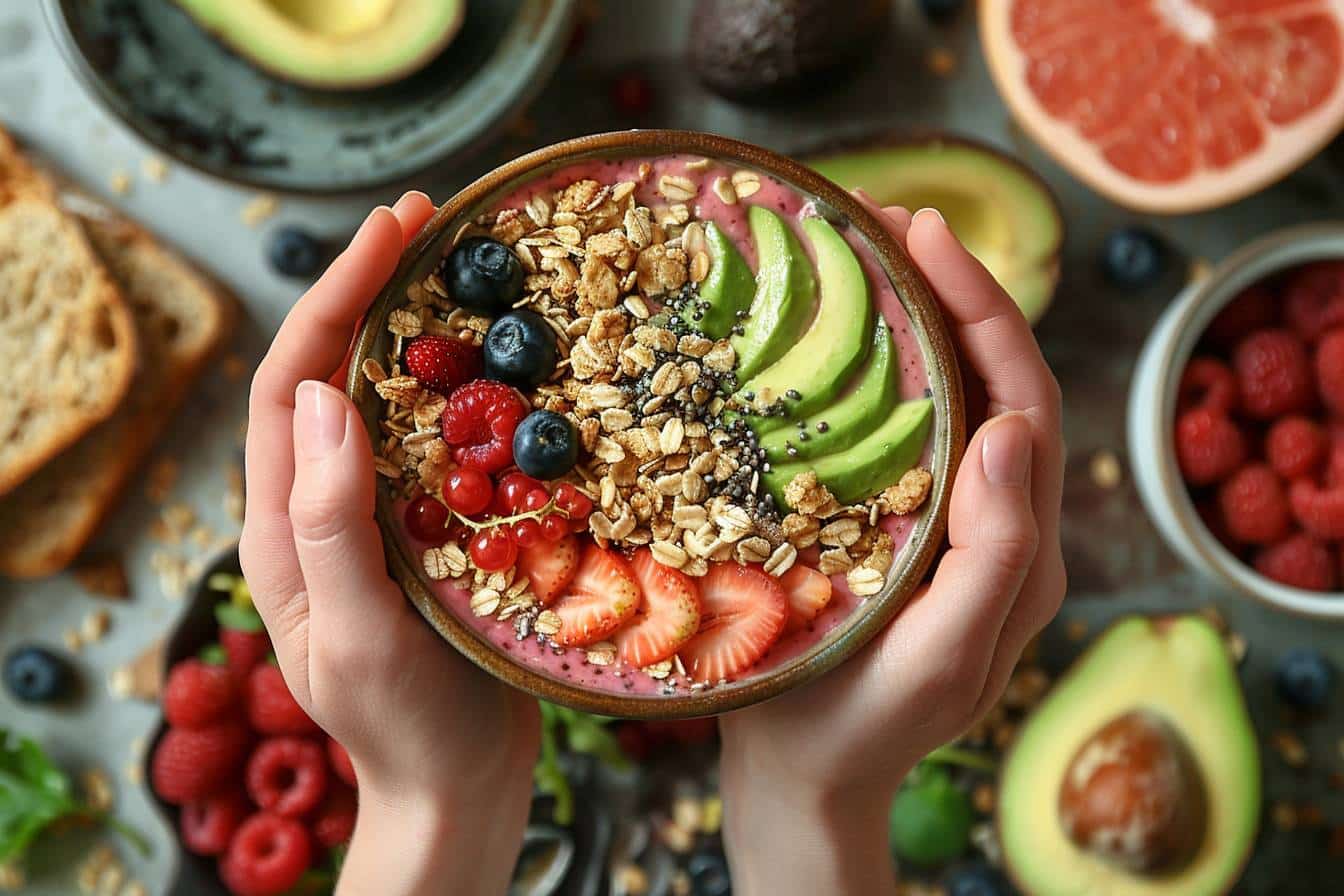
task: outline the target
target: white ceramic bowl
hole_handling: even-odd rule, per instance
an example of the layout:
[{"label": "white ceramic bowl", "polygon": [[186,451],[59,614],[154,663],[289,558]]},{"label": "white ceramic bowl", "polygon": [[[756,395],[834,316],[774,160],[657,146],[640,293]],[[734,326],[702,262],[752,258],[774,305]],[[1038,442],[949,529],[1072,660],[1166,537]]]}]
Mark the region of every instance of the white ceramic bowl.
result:
[{"label": "white ceramic bowl", "polygon": [[1247,246],[1223,261],[1209,277],[1191,285],[1174,300],[1152,331],[1140,355],[1130,389],[1127,426],[1130,462],[1140,496],[1163,537],[1182,559],[1198,571],[1281,610],[1318,618],[1344,621],[1344,593],[1323,594],[1285,586],[1264,577],[1223,547],[1202,522],[1178,469],[1174,448],[1173,430],[1179,380],[1195,346],[1215,315],[1242,290],[1277,272],[1312,261],[1344,257],[1344,222],[1331,222],[1278,231]]}]

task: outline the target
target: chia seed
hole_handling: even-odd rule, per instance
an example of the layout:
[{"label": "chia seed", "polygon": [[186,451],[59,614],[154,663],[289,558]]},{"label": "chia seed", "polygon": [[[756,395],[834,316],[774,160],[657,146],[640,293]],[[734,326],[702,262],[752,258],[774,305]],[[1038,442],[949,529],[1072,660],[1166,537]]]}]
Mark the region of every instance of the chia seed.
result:
[{"label": "chia seed", "polygon": [[807,441],[810,437],[806,431],[800,431],[798,434],[799,441]]},{"label": "chia seed", "polygon": [[802,397],[798,390],[794,389],[790,389],[785,392],[786,397],[794,401],[799,401]]},{"label": "chia seed", "polygon": [[816,429],[818,433],[826,433],[829,429],[829,424],[825,421],[819,421],[816,425]]}]

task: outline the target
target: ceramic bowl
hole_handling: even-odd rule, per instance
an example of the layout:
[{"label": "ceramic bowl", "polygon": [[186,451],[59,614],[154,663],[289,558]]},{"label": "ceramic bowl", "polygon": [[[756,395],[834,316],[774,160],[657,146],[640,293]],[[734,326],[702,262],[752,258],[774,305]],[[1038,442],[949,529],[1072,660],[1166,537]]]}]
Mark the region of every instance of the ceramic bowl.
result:
[{"label": "ceramic bowl", "polygon": [[860,648],[896,614],[927,571],[943,539],[951,482],[965,445],[963,396],[954,349],[935,300],[916,267],[875,216],[842,189],[801,164],[756,146],[714,135],[681,131],[647,130],[594,135],[560,143],[528,154],[487,174],[445,203],[408,247],[392,280],[375,302],[356,341],[348,391],[366,421],[372,444],[381,444],[378,422],[383,403],[359,370],[365,358],[385,358],[392,347],[386,324],[389,313],[405,304],[407,287],[432,272],[459,229],[520,185],[558,169],[584,160],[682,154],[712,158],[756,169],[811,197],[829,218],[855,228],[871,247],[899,294],[923,350],[935,408],[932,471],[934,479],[930,499],[887,577],[885,587],[804,653],[769,670],[729,684],[667,696],[641,696],[594,691],[564,682],[519,664],[485,640],[435,599],[420,560],[396,534],[392,495],[380,488],[376,513],[383,532],[390,570],[427,621],[450,643],[486,671],[541,698],[576,709],[624,718],[684,718],[715,714],[765,700],[819,677]]},{"label": "ceramic bowl", "polygon": [[1152,519],[1171,548],[1193,568],[1275,608],[1316,618],[1344,621],[1344,593],[1325,594],[1290,587],[1265,578],[1225,548],[1206,528],[1182,479],[1175,456],[1173,432],[1179,381],[1195,346],[1216,314],[1244,289],[1280,271],[1314,261],[1344,258],[1344,224],[1330,223],[1283,230],[1260,239],[1224,260],[1208,278],[1191,285],[1169,306],[1152,331],[1140,355],[1131,387],[1128,409],[1128,449],[1138,491]]},{"label": "ceramic bowl", "polygon": [[64,56],[96,100],[157,149],[185,164],[227,180],[265,189],[302,193],[344,193],[398,183],[444,161],[466,155],[496,133],[542,89],[560,59],[571,32],[578,0],[495,0],[470,3],[462,29],[445,52],[419,72],[377,89],[342,91],[315,91],[272,77],[224,47],[173,3],[162,0],[44,0],[48,21]]}]

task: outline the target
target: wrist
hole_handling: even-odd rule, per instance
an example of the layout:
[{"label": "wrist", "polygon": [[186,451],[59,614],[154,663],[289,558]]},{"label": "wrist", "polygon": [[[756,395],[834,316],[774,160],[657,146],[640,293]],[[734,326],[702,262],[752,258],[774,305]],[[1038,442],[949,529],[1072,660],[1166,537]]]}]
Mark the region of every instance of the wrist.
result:
[{"label": "wrist", "polygon": [[734,879],[734,892],[746,896],[791,892],[823,892],[837,896],[895,893],[895,872],[888,845],[886,825],[891,796],[879,787],[865,791],[800,783],[742,763],[725,762],[720,774],[725,808],[724,827],[725,846]]}]

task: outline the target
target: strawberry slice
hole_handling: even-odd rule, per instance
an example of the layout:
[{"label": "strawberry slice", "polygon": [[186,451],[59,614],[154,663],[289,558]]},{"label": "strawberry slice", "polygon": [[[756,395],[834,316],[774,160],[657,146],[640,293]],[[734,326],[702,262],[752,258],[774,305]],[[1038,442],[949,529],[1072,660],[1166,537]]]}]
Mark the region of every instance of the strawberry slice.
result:
[{"label": "strawberry slice", "polygon": [[557,542],[543,541],[536,545],[521,549],[517,561],[517,569],[531,580],[533,592],[541,606],[549,606],[572,581],[577,570],[579,558],[578,540],[571,534]]},{"label": "strawberry slice", "polygon": [[829,603],[832,597],[832,587],[830,579],[821,572],[796,562],[779,580],[788,600],[789,614],[784,629],[785,634],[805,629]]},{"label": "strawberry slice", "polygon": [[698,588],[694,580],[680,571],[658,563],[648,549],[641,549],[632,557],[631,566],[644,601],[633,619],[613,637],[620,659],[633,667],[642,668],[668,659],[698,631],[701,611]]},{"label": "strawberry slice", "polygon": [[640,604],[640,592],[628,562],[617,553],[591,545],[583,552],[574,578],[551,608],[561,618],[561,628],[551,639],[561,646],[585,646],[602,640],[611,635],[635,614]]},{"label": "strawberry slice", "polygon": [[734,677],[752,666],[764,655],[780,636],[788,616],[788,602],[783,588],[775,578],[756,568],[733,563],[711,564],[708,574],[700,579],[702,614],[700,631],[679,652],[692,678],[702,681],[713,682]]}]

